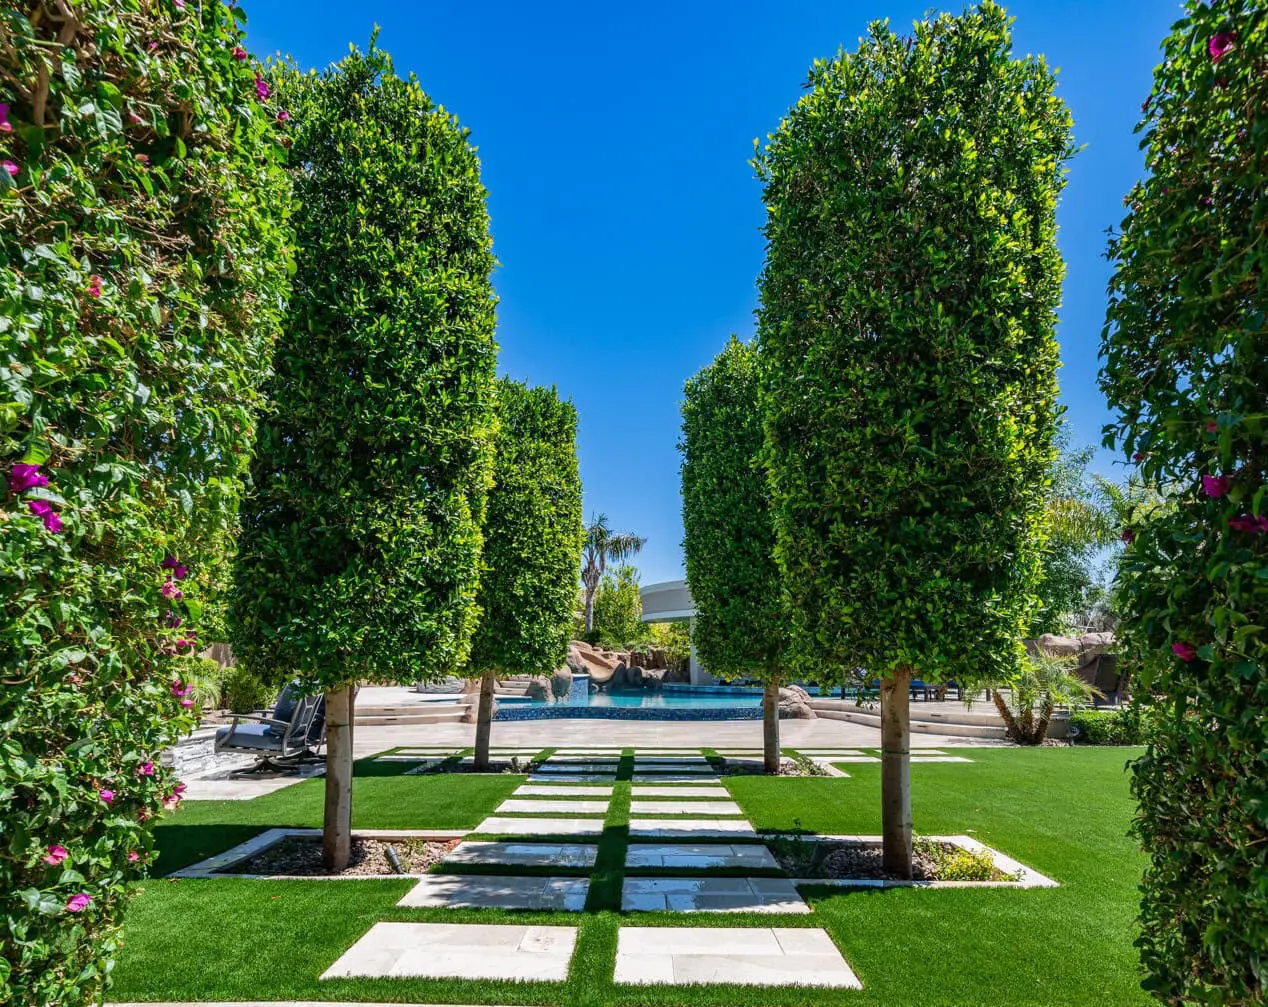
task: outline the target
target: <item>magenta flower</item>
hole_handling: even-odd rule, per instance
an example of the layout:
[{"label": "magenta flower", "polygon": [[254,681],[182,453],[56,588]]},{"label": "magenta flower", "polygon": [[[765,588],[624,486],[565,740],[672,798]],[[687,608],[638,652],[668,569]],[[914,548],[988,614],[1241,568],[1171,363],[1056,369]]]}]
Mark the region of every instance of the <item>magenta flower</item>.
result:
[{"label": "magenta flower", "polygon": [[288,111],[283,109],[278,111],[276,115],[276,121],[281,122],[285,122],[289,121],[291,117]]},{"label": "magenta flower", "polygon": [[103,789],[99,791],[99,796],[100,800],[108,805],[115,799],[115,793],[109,789]]},{"label": "magenta flower", "polygon": [[64,525],[62,519],[56,512],[51,512],[43,516],[43,523],[46,530],[51,533],[56,534],[62,532]]},{"label": "magenta flower", "polygon": [[169,611],[165,618],[165,623],[167,627],[172,629],[179,628],[183,620],[174,613]]},{"label": "magenta flower", "polygon": [[12,494],[19,494],[30,488],[49,486],[48,476],[38,471],[41,466],[37,464],[16,463],[12,467],[9,479],[9,489]]},{"label": "magenta flower", "polygon": [[182,598],[183,594],[173,581],[169,579],[163,585],[160,589],[160,593],[167,599],[172,600]]},{"label": "magenta flower", "polygon": [[1204,494],[1212,498],[1219,498],[1225,496],[1230,490],[1232,483],[1232,477],[1228,475],[1218,476],[1218,477],[1205,474],[1201,477],[1202,490]]},{"label": "magenta flower", "polygon": [[140,855],[137,851],[133,850],[128,852],[127,858],[129,862],[136,862],[140,859]]},{"label": "magenta flower", "polygon": [[13,127],[8,118],[9,105],[6,103],[0,103],[0,131],[7,132],[11,132]]},{"label": "magenta flower", "polygon": [[186,684],[178,680],[171,683],[171,691],[173,696],[180,697],[190,695],[193,691],[193,686]]},{"label": "magenta flower", "polygon": [[92,898],[87,894],[82,892],[73,896],[67,901],[66,906],[67,911],[73,913],[77,913],[85,909],[92,902]]},{"label": "magenta flower", "polygon": [[139,776],[153,776],[155,772],[154,763],[151,761],[146,761],[139,766],[137,771]]},{"label": "magenta flower", "polygon": [[148,166],[150,161],[149,156],[143,153],[139,153],[134,156],[136,161],[144,166]]},{"label": "magenta flower", "polygon": [[1136,534],[1134,530],[1126,527],[1121,534],[1121,538],[1124,543],[1130,544],[1135,541]]},{"label": "magenta flower", "polygon": [[1146,456],[1143,452],[1136,452],[1133,456],[1133,462],[1138,464],[1144,460]]},{"label": "magenta flower", "polygon": [[185,698],[180,701],[180,707],[188,709],[194,707],[195,703],[194,699]]},{"label": "magenta flower", "polygon": [[262,101],[268,99],[271,95],[271,90],[268,84],[261,75],[257,74],[255,78],[255,90],[258,99]]},{"label": "magenta flower", "polygon": [[1213,420],[1208,420],[1206,426],[1206,433],[1214,434],[1218,432],[1219,428],[1217,421]]},{"label": "magenta flower", "polygon": [[147,49],[151,52],[155,51],[158,47],[158,43],[157,40],[152,40],[147,44]]},{"label": "magenta flower", "polygon": [[1243,514],[1228,520],[1229,527],[1236,531],[1252,534],[1261,534],[1268,533],[1268,516],[1256,516],[1249,514]]},{"label": "magenta flower", "polygon": [[0,168],[2,168],[12,177],[16,178],[20,170],[19,166],[14,162],[10,160],[6,160],[0,163]]},{"label": "magenta flower", "polygon": [[145,120],[134,111],[129,110],[128,116],[130,124],[141,124]]},{"label": "magenta flower", "polygon": [[241,46],[236,46],[232,51],[233,59],[240,61],[245,61],[248,57],[247,51]]},{"label": "magenta flower", "polygon": [[100,298],[102,293],[102,277],[94,273],[90,278],[90,282],[88,288],[88,295],[94,298]]},{"label": "magenta flower", "polygon": [[27,500],[27,505],[30,512],[35,516],[42,518],[52,512],[52,507],[47,501],[40,499]]},{"label": "magenta flower", "polygon": [[184,784],[178,784],[169,795],[166,796],[163,801],[163,806],[165,810],[172,810],[176,808],[181,801],[183,793],[186,788]]},{"label": "magenta flower", "polygon": [[75,685],[80,685],[83,681],[82,677],[77,674],[74,673],[67,675],[66,679],[68,683]]},{"label": "magenta flower", "polygon": [[47,847],[47,855],[42,858],[44,862],[52,866],[58,866],[68,857],[69,851],[64,847],[59,844],[52,844]]},{"label": "magenta flower", "polygon": [[1186,642],[1178,642],[1171,645],[1171,649],[1174,654],[1182,660],[1186,662],[1191,662],[1195,660],[1197,656],[1197,651],[1192,645]]},{"label": "magenta flower", "polygon": [[173,575],[176,580],[182,580],[187,576],[188,570],[185,565],[177,565],[173,571]]},{"label": "magenta flower", "polygon": [[173,0],[174,4],[178,10],[184,10],[185,6],[185,0]]},{"label": "magenta flower", "polygon": [[167,553],[160,565],[161,568],[170,570],[175,568],[179,565],[179,561],[173,554]]},{"label": "magenta flower", "polygon": [[1213,63],[1217,63],[1232,50],[1237,40],[1237,33],[1227,32],[1220,32],[1213,36],[1208,42],[1208,52]]}]

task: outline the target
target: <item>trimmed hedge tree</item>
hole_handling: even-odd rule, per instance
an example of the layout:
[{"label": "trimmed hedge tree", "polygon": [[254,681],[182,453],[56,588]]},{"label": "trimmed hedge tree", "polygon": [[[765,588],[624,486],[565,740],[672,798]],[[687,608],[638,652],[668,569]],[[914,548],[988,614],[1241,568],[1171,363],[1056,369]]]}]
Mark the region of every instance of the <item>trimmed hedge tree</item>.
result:
[{"label": "trimmed hedge tree", "polygon": [[163,809],[176,806],[183,788],[159,763],[158,753],[194,725],[196,712],[183,670],[195,649],[197,617],[234,525],[258,398],[287,291],[287,180],[281,127],[241,42],[240,12],[212,0],[197,4],[82,1],[69,5],[10,3],[0,10],[0,383],[0,453],[8,483],[0,519],[0,580],[4,608],[0,647],[0,1003],[23,1005],[100,1003],[132,884],[151,861],[150,826]]},{"label": "trimmed hedge tree", "polygon": [[499,675],[550,673],[565,664],[571,634],[583,536],[581,486],[576,449],[577,413],[571,401],[561,401],[553,388],[532,388],[506,378],[497,383],[499,430],[496,442],[495,483],[487,504],[479,601],[481,616],[469,664],[481,677],[474,760],[477,771],[487,770],[495,685]]},{"label": "trimmed hedge tree", "polygon": [[1264,1002],[1268,985],[1268,658],[1268,298],[1268,254],[1263,243],[1268,141],[1263,112],[1268,101],[1268,20],[1259,1],[1219,0],[1208,5],[1192,1],[1167,38],[1140,128],[1151,174],[1126,197],[1129,213],[1111,247],[1119,266],[1111,282],[1101,383],[1118,418],[1106,428],[1106,444],[1121,446],[1147,484],[1166,487],[1167,503],[1130,524],[1118,583],[1126,650],[1138,666],[1138,702],[1149,703],[1149,747],[1134,766],[1138,834],[1149,859],[1144,878],[1139,944],[1150,990],[1167,1003],[1247,1004]]},{"label": "trimmed hedge tree", "polygon": [[775,541],[766,474],[760,460],[764,437],[759,398],[756,350],[733,337],[714,361],[686,383],[682,408],[682,486],[685,560],[688,580],[696,611],[692,638],[702,663],[712,673],[724,678],[747,676],[763,680],[764,758],[766,772],[777,773],[780,765],[779,692],[791,622],[784,600],[782,579],[774,557]]},{"label": "trimmed hedge tree", "polygon": [[474,630],[484,501],[491,478],[495,362],[493,260],[478,159],[457,119],[427,98],[416,80],[396,77],[389,56],[372,45],[367,53],[353,52],[322,75],[275,67],[276,90],[293,117],[298,260],[293,294],[270,388],[273,408],[261,424],[252,474],[255,488],[246,500],[231,616],[236,652],[247,667],[273,679],[295,676],[306,689],[327,694],[325,860],[332,870],[346,866],[350,849],[351,735],[356,685],[363,681],[403,683],[452,674],[466,663]]},{"label": "trimmed hedge tree", "polygon": [[1058,349],[1053,332],[1063,267],[1056,243],[1055,209],[1070,148],[1070,118],[1041,59],[1012,57],[1009,19],[996,3],[917,23],[912,38],[901,38],[877,22],[857,51],[814,64],[807,89],[755,162],[766,185],[768,256],[761,282],[759,325],[768,461],[779,563],[795,610],[794,647],[808,675],[862,668],[882,681],[883,811],[886,869],[909,877],[911,868],[907,684],[914,673],[937,680],[968,680],[1015,671],[1038,568],[1045,473],[1052,458]]}]

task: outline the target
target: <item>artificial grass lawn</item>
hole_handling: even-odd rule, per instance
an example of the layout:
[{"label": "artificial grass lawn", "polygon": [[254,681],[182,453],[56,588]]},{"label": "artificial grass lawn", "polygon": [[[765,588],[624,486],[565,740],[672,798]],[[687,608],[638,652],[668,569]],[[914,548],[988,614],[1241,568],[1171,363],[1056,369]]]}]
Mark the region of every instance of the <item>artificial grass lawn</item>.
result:
[{"label": "artificial grass lawn", "polygon": [[[973,763],[913,765],[913,810],[918,833],[968,833],[1062,883],[1058,890],[802,890],[815,911],[809,915],[618,913],[627,834],[630,758],[621,766],[584,914],[394,908],[412,881],[151,880],[128,912],[125,951],[115,974],[114,1000],[305,999],[565,1005],[903,1005],[1144,1004],[1132,945],[1140,858],[1126,834],[1132,809],[1123,765],[1132,752],[1123,748],[973,749]],[[618,987],[611,980],[618,925],[825,927],[865,985],[863,991],[727,986],[689,987]],[[580,929],[569,980],[565,984],[425,980],[339,980],[321,983],[316,978],[377,920],[576,925]],[[870,833],[879,832],[879,766],[852,764],[849,779],[732,777],[726,784],[758,830]],[[472,828],[522,781],[522,776],[358,777],[354,791],[354,822],[360,828]],[[229,832],[279,825],[317,825],[321,814],[321,781],[311,781],[253,801],[192,805],[158,830],[161,871],[192,861],[194,845],[218,852],[241,840]]]}]

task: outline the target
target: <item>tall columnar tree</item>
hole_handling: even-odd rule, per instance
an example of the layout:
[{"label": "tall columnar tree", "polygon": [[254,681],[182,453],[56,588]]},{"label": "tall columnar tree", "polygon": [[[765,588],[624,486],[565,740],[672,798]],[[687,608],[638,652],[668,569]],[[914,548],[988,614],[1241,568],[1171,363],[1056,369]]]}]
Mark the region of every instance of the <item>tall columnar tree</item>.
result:
[{"label": "tall columnar tree", "polygon": [[294,293],[276,354],[271,409],[260,426],[251,495],[246,500],[231,614],[237,652],[246,666],[273,675],[296,676],[307,689],[326,692],[328,740],[324,853],[330,868],[345,866],[350,851],[351,736],[356,684],[364,680],[403,683],[452,673],[466,663],[474,630],[484,500],[490,482],[495,360],[491,241],[477,155],[455,117],[429,99],[415,79],[395,76],[389,56],[372,44],[319,75],[276,66],[276,89],[293,122],[298,248]]},{"label": "tall columnar tree", "polygon": [[606,514],[593,515],[585,531],[581,576],[584,598],[585,629],[588,634],[594,627],[594,610],[595,596],[609,562],[618,562],[636,555],[647,540],[631,533],[611,531]]},{"label": "tall columnar tree", "polygon": [[1121,446],[1148,485],[1164,487],[1165,503],[1130,521],[1118,588],[1126,644],[1140,675],[1137,696],[1156,707],[1156,731],[1134,769],[1138,834],[1149,857],[1143,885],[1141,950],[1150,988],[1166,1003],[1260,1004],[1268,994],[1268,774],[1268,514],[1268,307],[1263,219],[1268,171],[1265,110],[1268,106],[1268,20],[1258,0],[1191,1],[1168,37],[1140,127],[1150,172],[1127,197],[1129,212],[1111,246],[1117,262],[1102,349],[1102,385],[1118,418],[1106,428],[1106,444]]},{"label": "tall columnar tree", "polygon": [[771,773],[779,771],[779,692],[789,634],[789,619],[784,600],[781,576],[774,557],[775,537],[770,511],[770,492],[760,458],[765,435],[759,402],[756,350],[732,336],[722,353],[687,383],[683,392],[682,489],[687,577],[696,611],[693,639],[703,665],[716,675],[757,677],[766,684],[763,704],[765,767]]},{"label": "tall columnar tree", "polygon": [[83,0],[70,4],[6,3],[0,13],[0,465],[0,599],[0,1002],[17,1005],[99,1003],[132,883],[150,863],[152,824],[183,790],[157,755],[195,723],[183,673],[195,647],[197,615],[233,526],[258,398],[286,296],[288,245],[284,132],[242,45],[237,12],[214,0],[196,5]]},{"label": "tall columnar tree", "polygon": [[487,769],[494,689],[498,675],[551,672],[565,663],[571,633],[583,535],[580,477],[576,449],[577,413],[571,401],[561,401],[553,388],[534,388],[503,378],[497,384],[497,412],[500,423],[496,441],[495,484],[488,499],[484,531],[485,542],[478,599],[481,615],[469,665],[481,675],[475,751],[476,769]]},{"label": "tall columnar tree", "polygon": [[761,281],[759,326],[768,463],[779,561],[795,612],[794,646],[808,670],[864,668],[882,681],[883,811],[886,869],[910,875],[908,684],[912,674],[959,681],[1017,668],[1039,556],[1045,473],[1052,457],[1057,355],[1054,327],[1063,268],[1056,242],[1055,209],[1070,149],[1070,118],[1043,59],[1012,57],[1009,18],[990,0],[956,15],[918,22],[912,38],[901,38],[878,22],[856,50],[813,65],[805,96],[792,108],[755,163],[766,185],[768,257]]}]

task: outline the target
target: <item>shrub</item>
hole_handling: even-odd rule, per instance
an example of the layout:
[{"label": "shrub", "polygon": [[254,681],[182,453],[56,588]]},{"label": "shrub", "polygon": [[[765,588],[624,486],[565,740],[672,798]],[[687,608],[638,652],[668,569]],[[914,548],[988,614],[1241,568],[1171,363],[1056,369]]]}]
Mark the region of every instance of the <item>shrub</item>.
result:
[{"label": "shrub", "polygon": [[594,631],[601,646],[614,649],[623,649],[639,639],[643,630],[641,619],[642,611],[638,569],[631,565],[623,564],[605,571],[600,582],[593,604]]},{"label": "shrub", "polygon": [[225,708],[233,713],[249,713],[267,706],[276,693],[263,680],[239,664],[229,670],[224,682],[221,699]]},{"label": "shrub", "polygon": [[1268,364],[1268,335],[1264,289],[1263,219],[1268,172],[1262,110],[1268,100],[1268,19],[1259,0],[1191,1],[1167,38],[1140,126],[1150,174],[1126,196],[1129,211],[1110,249],[1117,261],[1102,348],[1102,385],[1117,416],[1106,429],[1106,446],[1120,446],[1148,485],[1162,487],[1168,503],[1129,523],[1130,546],[1121,565],[1118,597],[1127,654],[1139,665],[1138,695],[1157,712],[1146,752],[1135,764],[1133,786],[1140,805],[1135,826],[1147,854],[1139,941],[1149,989],[1167,1003],[1260,1003],[1268,994],[1268,779],[1263,756],[1268,747]]},{"label": "shrub", "polygon": [[1070,727],[1072,736],[1077,743],[1092,745],[1142,745],[1145,739],[1144,724],[1140,706],[1134,704],[1118,710],[1095,711],[1091,710],[1077,711],[1071,714]]},{"label": "shrub", "polygon": [[183,666],[184,678],[187,684],[191,687],[196,709],[217,708],[221,701],[227,670],[216,661],[208,658],[194,657],[187,660]]},{"label": "shrub", "polygon": [[398,78],[387,55],[373,44],[365,54],[356,50],[321,75],[275,67],[276,89],[294,117],[297,258],[294,288],[269,390],[274,406],[261,425],[237,558],[230,621],[236,659],[250,670],[294,669],[306,689],[327,693],[327,855],[331,868],[346,866],[349,849],[352,685],[361,679],[405,684],[442,678],[466,664],[478,614],[476,599],[485,495],[491,480],[496,345],[491,243],[478,159],[466,132],[449,112],[433,103],[414,78]]},{"label": "shrub", "polygon": [[1063,267],[1056,239],[1055,211],[1071,146],[1070,114],[1054,93],[1055,77],[1040,58],[1013,58],[1008,16],[999,5],[988,0],[958,16],[942,15],[919,23],[906,40],[877,22],[857,50],[813,65],[805,94],[784,119],[755,163],[765,183],[767,259],[760,283],[759,357],[777,557],[794,612],[793,655],[806,675],[863,667],[882,680],[883,796],[886,868],[911,871],[906,684],[912,673],[965,683],[993,668],[1016,674],[1040,561],[1044,480],[1053,457],[1058,349],[1054,334]]},{"label": "shrub", "polygon": [[257,95],[256,66],[238,57],[241,12],[213,0],[196,3],[78,0],[73,5],[20,2],[0,6],[0,69],[7,101],[0,143],[0,383],[0,460],[9,483],[0,518],[0,583],[4,583],[0,689],[0,1002],[22,1005],[100,1002],[118,942],[118,924],[133,881],[148,863],[154,817],[180,798],[157,754],[195,723],[183,678],[202,605],[233,524],[257,406],[287,287],[286,180],[281,126],[270,103]]}]

